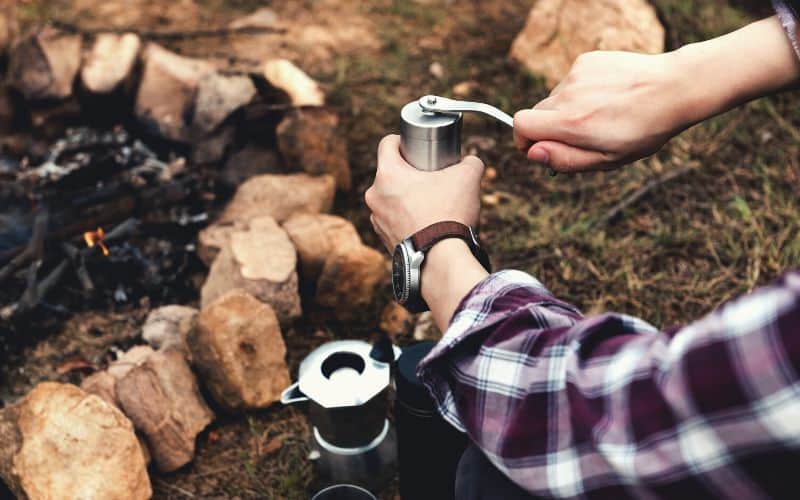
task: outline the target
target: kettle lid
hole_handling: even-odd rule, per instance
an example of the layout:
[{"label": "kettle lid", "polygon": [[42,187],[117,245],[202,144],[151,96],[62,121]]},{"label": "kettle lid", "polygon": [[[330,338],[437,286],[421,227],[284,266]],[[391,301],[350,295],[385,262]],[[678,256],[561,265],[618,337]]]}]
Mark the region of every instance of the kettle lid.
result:
[{"label": "kettle lid", "polygon": [[311,352],[301,363],[299,370],[299,388],[309,399],[325,408],[359,406],[369,401],[388,387],[391,379],[391,367],[389,363],[376,360],[370,357],[371,345],[367,342],[355,340],[343,340],[326,343]]}]

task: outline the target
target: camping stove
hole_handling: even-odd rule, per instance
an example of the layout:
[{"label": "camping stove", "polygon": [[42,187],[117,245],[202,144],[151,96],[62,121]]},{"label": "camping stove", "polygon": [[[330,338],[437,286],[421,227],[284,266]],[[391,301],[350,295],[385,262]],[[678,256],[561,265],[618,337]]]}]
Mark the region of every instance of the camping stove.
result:
[{"label": "camping stove", "polygon": [[391,382],[391,364],[370,357],[372,346],[364,341],[346,340],[326,343],[310,353],[301,363],[297,382],[283,391],[280,399],[283,404],[301,404],[307,408],[313,436],[311,459],[315,461],[316,479],[322,486],[347,483],[361,486],[376,492],[392,480],[396,465],[396,442],[395,431],[387,419],[389,399],[388,392]]}]

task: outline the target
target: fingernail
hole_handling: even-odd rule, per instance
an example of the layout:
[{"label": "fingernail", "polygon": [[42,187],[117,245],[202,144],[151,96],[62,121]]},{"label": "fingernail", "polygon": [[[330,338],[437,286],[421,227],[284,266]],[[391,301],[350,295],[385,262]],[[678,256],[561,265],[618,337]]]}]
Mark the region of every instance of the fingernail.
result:
[{"label": "fingernail", "polygon": [[529,158],[533,161],[543,164],[549,164],[549,155],[545,149],[537,148],[532,150],[529,154]]}]

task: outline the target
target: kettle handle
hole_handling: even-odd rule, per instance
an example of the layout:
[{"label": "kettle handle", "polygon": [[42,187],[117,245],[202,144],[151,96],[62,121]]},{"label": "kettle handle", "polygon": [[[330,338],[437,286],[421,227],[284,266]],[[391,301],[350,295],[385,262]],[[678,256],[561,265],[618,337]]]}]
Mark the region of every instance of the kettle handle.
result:
[{"label": "kettle handle", "polygon": [[309,401],[309,399],[299,388],[299,382],[296,382],[283,390],[281,394],[280,401],[282,404],[287,405],[298,403],[304,403]]}]

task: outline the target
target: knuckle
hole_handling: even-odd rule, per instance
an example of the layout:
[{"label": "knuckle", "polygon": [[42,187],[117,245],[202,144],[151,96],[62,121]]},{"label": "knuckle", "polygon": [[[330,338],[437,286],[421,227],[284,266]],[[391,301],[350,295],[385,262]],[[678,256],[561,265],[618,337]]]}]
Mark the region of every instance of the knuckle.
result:
[{"label": "knuckle", "polygon": [[370,209],[374,208],[376,204],[376,197],[377,195],[374,187],[370,187],[370,188],[366,190],[364,194],[364,198],[365,202]]}]

